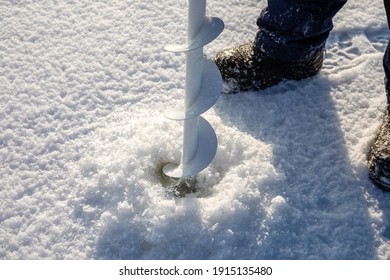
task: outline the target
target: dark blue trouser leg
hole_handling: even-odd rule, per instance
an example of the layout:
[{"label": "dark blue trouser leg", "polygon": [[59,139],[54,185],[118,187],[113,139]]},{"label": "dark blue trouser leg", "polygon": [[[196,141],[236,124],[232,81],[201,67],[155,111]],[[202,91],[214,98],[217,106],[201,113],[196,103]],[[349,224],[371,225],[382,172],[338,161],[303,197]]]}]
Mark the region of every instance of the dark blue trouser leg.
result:
[{"label": "dark blue trouser leg", "polygon": [[268,0],[268,7],[262,11],[257,23],[259,30],[255,41],[256,47],[260,49],[268,55],[279,59],[291,61],[303,60],[308,57],[313,53],[324,49],[325,43],[330,31],[333,27],[332,19],[335,15],[348,0]]},{"label": "dark blue trouser leg", "polygon": [[[389,42],[383,58],[383,63],[385,74],[385,85],[387,96],[388,105],[390,106],[390,40]],[[385,10],[386,8],[387,19],[389,28],[390,30],[390,0],[384,0]]]},{"label": "dark blue trouser leg", "polygon": [[387,97],[387,103],[390,110],[390,42],[389,42],[383,58],[383,63],[385,74],[385,86]]}]

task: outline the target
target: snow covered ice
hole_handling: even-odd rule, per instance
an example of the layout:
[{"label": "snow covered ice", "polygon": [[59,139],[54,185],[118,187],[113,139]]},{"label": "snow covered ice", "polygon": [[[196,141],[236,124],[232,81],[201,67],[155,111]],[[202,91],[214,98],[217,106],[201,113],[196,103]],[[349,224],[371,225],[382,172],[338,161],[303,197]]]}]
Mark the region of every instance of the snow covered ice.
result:
[{"label": "snow covered ice", "polygon": [[[335,27],[328,41],[325,64],[320,74],[302,81],[287,81],[265,91],[221,96],[215,106],[204,115],[216,131],[220,143],[213,163],[196,177],[196,192],[179,199],[167,191],[160,173],[163,162],[180,160],[182,130],[180,124],[162,117],[165,110],[183,101],[185,56],[163,51],[165,45],[179,42],[185,35],[187,1],[166,0],[149,2],[139,0],[117,1],[0,1],[0,259],[390,259],[390,195],[374,187],[367,177],[366,156],[382,120],[386,104],[383,80],[382,57],[389,35],[382,1],[349,1],[335,18]],[[223,18],[226,30],[214,41],[205,47],[205,53],[212,58],[218,50],[251,41],[256,32],[255,20],[266,1],[208,0],[208,14]]]}]

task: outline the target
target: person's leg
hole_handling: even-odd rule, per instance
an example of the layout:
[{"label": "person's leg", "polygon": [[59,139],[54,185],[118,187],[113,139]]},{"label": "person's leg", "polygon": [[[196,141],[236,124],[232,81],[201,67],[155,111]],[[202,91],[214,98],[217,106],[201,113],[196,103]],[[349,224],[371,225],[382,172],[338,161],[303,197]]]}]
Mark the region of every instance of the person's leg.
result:
[{"label": "person's leg", "polygon": [[[389,40],[388,45],[383,58],[383,64],[385,75],[385,86],[387,95],[388,107],[390,106],[390,42]],[[388,0],[384,0],[384,5],[385,7],[388,24],[389,29],[390,31],[390,1]]]},{"label": "person's leg", "polygon": [[215,61],[220,70],[224,81],[229,83],[231,92],[264,89],[285,80],[293,79],[298,80],[314,75],[322,68],[324,46],[329,33],[333,26],[332,20],[337,11],[345,4],[346,0],[268,0],[268,7],[263,10],[257,22],[259,30],[253,43],[244,45],[223,51],[217,54]]},{"label": "person's leg", "polygon": [[315,53],[324,49],[326,40],[333,27],[332,19],[348,0],[268,0],[268,6],[262,11],[257,23],[259,30],[256,37],[255,43],[256,47],[262,50],[267,56],[274,57],[283,60],[290,60],[294,61],[303,60]]},{"label": "person's leg", "polygon": [[[387,191],[390,191],[390,40],[389,42],[383,58],[383,64],[385,75],[385,87],[387,98],[387,110],[384,119],[374,143],[371,148],[368,160],[369,174],[372,181],[379,187]],[[384,0],[385,5],[388,23],[390,29],[390,0]]]}]

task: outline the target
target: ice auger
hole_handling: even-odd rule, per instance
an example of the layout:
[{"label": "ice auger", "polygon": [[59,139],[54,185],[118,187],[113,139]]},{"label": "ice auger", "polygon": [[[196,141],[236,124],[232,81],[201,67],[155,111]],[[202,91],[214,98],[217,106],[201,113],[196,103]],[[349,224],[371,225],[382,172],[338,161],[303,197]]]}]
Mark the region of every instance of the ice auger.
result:
[{"label": "ice auger", "polygon": [[213,61],[207,58],[203,53],[203,47],[218,37],[224,28],[224,24],[221,19],[214,17],[206,17],[206,0],[189,0],[188,11],[188,15],[187,38],[186,43],[169,45],[165,47],[166,50],[177,53],[184,52],[186,56],[185,94],[183,105],[167,111],[164,116],[170,119],[184,122],[183,129],[183,145],[180,164],[168,163],[163,168],[164,174],[170,177],[177,178],[186,178],[197,174],[209,165],[215,156],[217,149],[217,138],[214,129],[201,115],[212,107],[217,100],[221,92],[222,86],[222,79],[219,70]]}]

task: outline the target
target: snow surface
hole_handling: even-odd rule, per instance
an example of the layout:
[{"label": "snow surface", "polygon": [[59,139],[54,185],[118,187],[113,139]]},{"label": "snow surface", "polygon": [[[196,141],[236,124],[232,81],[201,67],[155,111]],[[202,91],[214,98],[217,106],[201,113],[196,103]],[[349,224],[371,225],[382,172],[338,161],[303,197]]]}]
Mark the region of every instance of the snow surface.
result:
[{"label": "snow surface", "polygon": [[[386,104],[383,82],[382,55],[389,35],[382,1],[350,1],[335,18],[335,28],[329,39],[324,67],[319,75],[302,81],[287,81],[264,91],[221,96],[215,106],[203,115],[215,128],[219,141],[219,147],[213,163],[196,177],[196,192],[180,198],[167,191],[168,182],[160,175],[163,162],[180,160],[182,129],[180,123],[163,118],[166,109],[181,103],[183,99],[185,55],[164,52],[163,45],[185,41],[187,1],[112,0],[108,1],[84,0],[43,1],[1,0],[0,8],[0,259],[390,259],[390,195],[374,187],[368,179],[366,155],[381,123]],[[208,0],[207,15],[221,17],[226,25],[224,33],[203,50],[211,58],[221,49],[251,41],[256,32],[255,20],[266,1]]]}]

